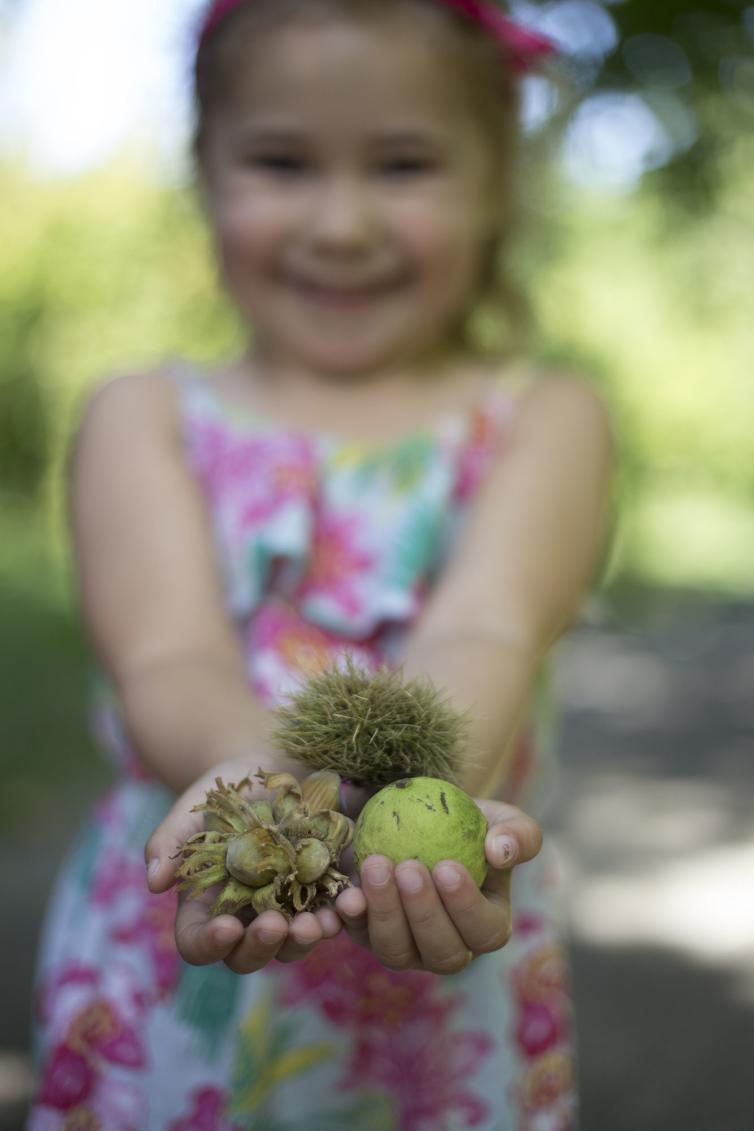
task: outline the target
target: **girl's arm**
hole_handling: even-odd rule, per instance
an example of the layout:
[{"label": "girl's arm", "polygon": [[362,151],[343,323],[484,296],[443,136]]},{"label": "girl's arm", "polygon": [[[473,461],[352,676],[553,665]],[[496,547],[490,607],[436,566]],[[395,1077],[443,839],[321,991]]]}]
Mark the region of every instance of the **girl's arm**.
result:
[{"label": "girl's arm", "polygon": [[[258,767],[293,770],[270,747],[271,714],[249,692],[242,653],[223,603],[210,528],[200,494],[186,465],[173,390],[167,378],[143,375],[117,379],[96,392],[89,402],[73,453],[70,502],[72,534],[83,615],[99,659],[115,684],[128,733],[139,756],[155,776],[181,796],[146,848],[151,890],[164,891],[174,883],[176,846],[203,825],[201,815],[190,812],[219,773],[235,781]],[[234,916],[211,918],[207,900],[181,903],[175,930],[179,948],[185,959],[200,964],[221,961],[240,974],[260,968],[272,959],[292,962],[341,929],[339,918],[331,908],[297,916],[290,925],[276,912],[264,912],[247,928]]]},{"label": "girl's arm", "polygon": [[76,441],[71,470],[71,527],[83,615],[97,655],[115,684],[129,737],[143,762],[169,788],[179,793],[217,763],[240,758],[245,770],[282,765],[270,746],[271,714],[249,692],[242,652],[223,604],[210,527],[198,489],[186,465],[171,382],[157,375],[118,378],[96,391],[89,403]]},{"label": "girl's arm", "polygon": [[[540,381],[523,396],[509,443],[473,506],[463,545],[440,582],[408,646],[405,673],[427,677],[449,693],[456,705],[471,710],[471,755],[462,785],[475,796],[484,795],[505,780],[513,737],[526,709],[538,667],[549,648],[573,620],[600,561],[606,534],[613,450],[609,420],[601,403],[586,385],[570,379]],[[338,896],[338,908],[351,934],[371,949],[383,964],[394,969],[422,968],[445,974],[463,969],[470,957],[504,946],[510,932],[510,867],[533,857],[540,847],[536,826],[516,811],[488,801],[491,826],[485,851],[492,868],[481,892],[465,870],[454,864],[440,863],[430,872],[415,860],[393,867],[386,858],[372,857],[361,870],[361,885]]]},{"label": "girl's arm", "polygon": [[438,586],[410,641],[405,664],[406,673],[426,676],[448,692],[457,706],[471,710],[470,759],[462,784],[475,796],[486,796],[505,779],[518,722],[522,720],[541,661],[554,642],[575,619],[605,550],[613,458],[611,425],[603,404],[589,386],[573,378],[541,379],[523,394],[503,453],[472,506],[466,536]]}]

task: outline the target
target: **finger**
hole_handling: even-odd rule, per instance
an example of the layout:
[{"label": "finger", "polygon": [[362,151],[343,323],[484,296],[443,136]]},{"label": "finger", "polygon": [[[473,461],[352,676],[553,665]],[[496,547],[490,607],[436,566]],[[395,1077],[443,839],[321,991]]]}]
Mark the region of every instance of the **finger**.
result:
[{"label": "finger", "polygon": [[235,974],[249,974],[260,970],[276,957],[284,944],[288,934],[288,923],[280,913],[275,911],[265,911],[252,922],[245,930],[242,937],[233,950],[225,959],[225,963]]},{"label": "finger", "polygon": [[319,922],[323,939],[327,939],[334,938],[343,929],[343,923],[334,908],[318,908],[314,913]]},{"label": "finger", "polygon": [[399,864],[395,871],[396,881],[405,914],[424,969],[436,974],[455,974],[464,969],[470,961],[469,948],[446,911],[428,871],[424,865],[412,860]]},{"label": "finger", "polygon": [[366,897],[362,889],[358,887],[350,887],[338,895],[335,904],[335,909],[343,922],[349,926],[366,925],[368,908]]},{"label": "finger", "polygon": [[165,891],[171,887],[175,881],[175,874],[180,865],[179,848],[190,837],[203,829],[203,819],[201,814],[196,814],[180,810],[177,804],[150,837],[145,847],[145,860],[147,868],[147,881],[151,892],[158,893]]},{"label": "finger", "polygon": [[510,886],[511,872],[490,873],[489,887],[480,891],[465,868],[452,861],[442,861],[435,866],[432,874],[442,903],[466,947],[475,954],[487,953],[500,949],[509,941],[511,933]]},{"label": "finger", "polygon": [[510,901],[511,886],[513,871],[512,867],[502,870],[490,869],[481,888],[482,895],[489,901],[496,904],[501,904],[505,902],[509,905]]},{"label": "finger", "polygon": [[350,938],[363,948],[370,949],[368,925],[368,905],[364,894],[360,888],[352,887],[341,893],[336,899],[335,908]]},{"label": "finger", "polygon": [[211,917],[209,904],[201,901],[187,900],[181,902],[176,915],[175,930],[176,946],[182,958],[188,963],[194,965],[207,965],[223,960],[232,952],[244,935],[244,929],[239,920],[229,915],[223,915],[216,918]]},{"label": "finger", "polygon": [[542,832],[536,821],[515,807],[498,802],[488,802],[482,801],[478,803],[488,820],[489,826],[485,841],[485,849],[488,862],[494,867],[503,868],[526,862],[537,856],[541,849],[543,841]]},{"label": "finger", "polygon": [[279,962],[286,963],[298,961],[307,956],[323,938],[322,928],[316,916],[312,913],[304,912],[296,915],[290,925],[287,939],[276,956]]},{"label": "finger", "polygon": [[177,855],[180,846],[190,837],[204,828],[204,818],[202,813],[192,812],[193,806],[199,803],[205,798],[204,779],[201,779],[177,799],[167,815],[154,831],[146,843],[144,852],[147,869],[148,885],[153,892],[158,893],[167,890],[174,883],[176,870],[180,865],[180,860]]},{"label": "finger", "polygon": [[368,912],[368,932],[371,949],[380,962],[390,969],[399,970],[411,969],[419,963],[419,956],[412,934],[404,913],[399,892],[394,877],[392,864],[386,857],[373,856],[366,859],[361,871],[361,889],[367,902]]},{"label": "finger", "polygon": [[153,892],[157,893],[167,890],[175,882],[175,874],[180,864],[178,849],[188,838],[204,828],[204,813],[192,812],[193,807],[205,802],[208,790],[212,789],[218,776],[231,776],[237,781],[248,772],[233,761],[217,765],[197,779],[175,802],[167,815],[154,831],[145,845],[145,861],[147,868],[148,885]]}]

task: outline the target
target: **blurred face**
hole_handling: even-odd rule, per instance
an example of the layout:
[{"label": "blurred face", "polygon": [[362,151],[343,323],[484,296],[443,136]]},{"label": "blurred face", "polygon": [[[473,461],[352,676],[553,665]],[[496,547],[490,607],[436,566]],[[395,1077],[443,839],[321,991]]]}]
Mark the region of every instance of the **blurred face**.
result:
[{"label": "blurred face", "polygon": [[494,227],[494,192],[485,141],[448,62],[444,29],[427,22],[427,37],[419,36],[399,13],[366,27],[326,21],[315,24],[301,21],[264,32],[242,56],[232,100],[213,114],[207,135],[203,169],[208,207],[226,284],[243,317],[253,326],[259,347],[270,359],[332,375],[358,375],[413,361],[440,348],[455,325],[476,282],[482,245]]}]

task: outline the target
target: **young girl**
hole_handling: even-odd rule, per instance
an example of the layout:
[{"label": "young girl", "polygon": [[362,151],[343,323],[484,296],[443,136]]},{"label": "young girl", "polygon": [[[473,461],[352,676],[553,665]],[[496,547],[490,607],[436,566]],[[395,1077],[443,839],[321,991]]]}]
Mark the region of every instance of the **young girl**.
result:
[{"label": "young girl", "polygon": [[[541,662],[577,611],[595,571],[604,538],[611,456],[610,430],[601,403],[580,379],[496,365],[475,352],[470,329],[478,305],[503,293],[497,267],[510,226],[518,74],[545,48],[486,4],[445,0],[218,0],[208,12],[198,45],[196,151],[202,193],[225,285],[249,330],[249,350],[224,368],[205,375],[184,362],[110,381],[91,398],[77,440],[72,472],[72,525],[84,615],[108,684],[98,716],[100,737],[122,769],[118,783],[96,809],[58,883],[43,943],[37,998],[39,1083],[31,1131],[338,1131],[380,1131],[567,1131],[576,1121],[567,976],[556,920],[557,874],[525,809],[541,818],[553,771]],[[190,810],[218,774],[233,782],[259,767],[287,769],[270,740],[272,712],[301,677],[348,653],[369,671],[384,663],[430,679],[472,716],[471,757],[462,783],[489,816],[488,879],[481,893],[461,867],[369,859],[360,882],[328,909],[287,921],[269,910],[247,927],[231,915],[210,919],[207,903],[174,900],[175,847],[200,826]],[[529,861],[516,875],[511,911],[511,866]]]}]

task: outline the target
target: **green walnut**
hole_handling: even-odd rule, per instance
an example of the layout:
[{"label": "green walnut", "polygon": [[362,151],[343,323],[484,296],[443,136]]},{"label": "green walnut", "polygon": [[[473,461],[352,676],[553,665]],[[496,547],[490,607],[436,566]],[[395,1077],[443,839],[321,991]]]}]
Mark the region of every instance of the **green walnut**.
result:
[{"label": "green walnut", "polygon": [[418,859],[430,870],[442,860],[450,859],[464,865],[480,888],[487,872],[484,844],[488,826],[484,815],[471,797],[458,787],[444,780],[430,777],[416,777],[398,780],[384,787],[366,803],[356,823],[353,845],[356,864],[359,871],[365,859],[374,854],[386,856],[396,864],[407,859]]}]

